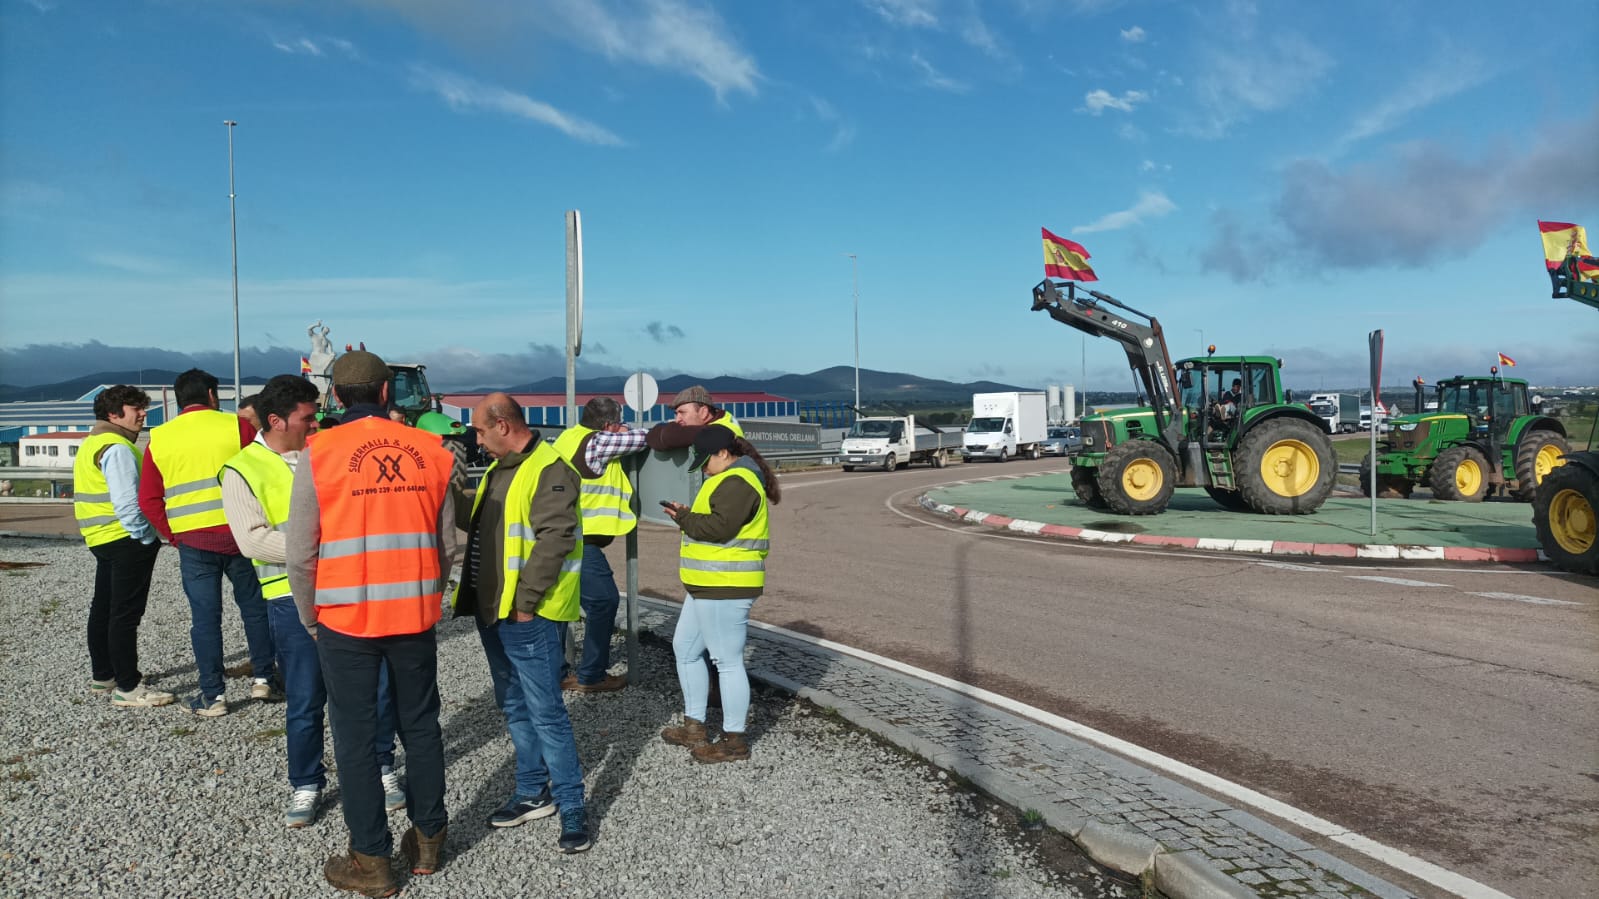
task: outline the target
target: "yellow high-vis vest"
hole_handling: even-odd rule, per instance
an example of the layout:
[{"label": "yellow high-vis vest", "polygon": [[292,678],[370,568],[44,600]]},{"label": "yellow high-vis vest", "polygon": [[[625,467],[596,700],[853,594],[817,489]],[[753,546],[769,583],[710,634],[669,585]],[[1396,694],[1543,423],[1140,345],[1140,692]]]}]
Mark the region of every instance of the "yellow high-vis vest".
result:
[{"label": "yellow high-vis vest", "polygon": [[[514,597],[522,569],[530,558],[537,541],[529,513],[543,470],[552,462],[568,465],[548,444],[538,441],[530,456],[518,466],[510,484],[504,506],[504,533],[502,585],[497,616],[501,620],[510,616],[514,607]],[[578,538],[563,562],[556,582],[544,595],[536,611],[540,617],[559,622],[576,621],[580,616],[580,573],[583,555],[581,517],[578,522]],[[497,459],[485,473],[473,501],[472,513],[475,518],[489,479],[498,465]],[[452,609],[458,605],[461,589],[459,583],[451,600]]]},{"label": "yellow high-vis vest", "polygon": [[74,513],[81,534],[89,547],[107,544],[131,536],[116,515],[106,478],[98,463],[99,454],[113,445],[125,445],[138,459],[135,444],[118,434],[106,432],[89,437],[84,441],[74,461]]},{"label": "yellow high-vis vest", "polygon": [[743,429],[732,415],[724,410],[722,417],[712,422],[707,426],[720,426],[725,427],[741,438],[745,437]]},{"label": "yellow high-vis vest", "polygon": [[689,511],[708,514],[711,510],[710,498],[719,484],[728,477],[740,478],[750,484],[761,497],[756,513],[738,532],[733,539],[725,543],[704,542],[682,535],[680,549],[680,578],[687,587],[764,587],[765,559],[769,551],[769,527],[767,499],[758,476],[746,468],[734,466],[705,480]]},{"label": "yellow high-vis vest", "polygon": [[[636,528],[637,519],[633,509],[633,488],[619,461],[613,460],[606,465],[599,478],[583,478],[581,482],[580,507],[584,534],[592,536],[619,536],[627,534]],[[553,443],[554,450],[576,469],[576,456],[584,439],[597,431],[581,426],[574,426],[563,431]]]},{"label": "yellow high-vis vest", "polygon": [[[223,467],[233,470],[242,477],[261,506],[267,522],[275,530],[281,531],[288,518],[293,479],[293,469],[280,455],[259,442],[252,442],[226,462]],[[269,562],[251,558],[260,584],[263,598],[269,600],[291,596],[291,591],[285,563]]]},{"label": "yellow high-vis vest", "polygon": [[165,506],[170,529],[174,534],[226,524],[218,476],[223,465],[239,452],[240,425],[237,415],[208,409],[184,413],[151,431],[148,452],[163,476]]}]

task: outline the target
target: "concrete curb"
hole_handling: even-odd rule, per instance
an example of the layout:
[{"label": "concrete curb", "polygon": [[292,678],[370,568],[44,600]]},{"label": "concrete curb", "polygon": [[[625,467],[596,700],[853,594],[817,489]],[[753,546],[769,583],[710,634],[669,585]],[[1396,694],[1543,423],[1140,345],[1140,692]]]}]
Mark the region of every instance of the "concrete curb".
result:
[{"label": "concrete curb", "polygon": [[1129,543],[1134,545],[1171,547],[1197,550],[1279,556],[1404,561],[1434,561],[1512,563],[1548,562],[1546,556],[1538,549],[1498,547],[1456,547],[1384,544],[1316,543],[1247,539],[1182,537],[1144,534],[1126,534],[1018,519],[937,502],[926,493],[918,497],[918,504],[927,511],[949,518],[983,526],[1036,536],[1044,536],[1094,543]]}]

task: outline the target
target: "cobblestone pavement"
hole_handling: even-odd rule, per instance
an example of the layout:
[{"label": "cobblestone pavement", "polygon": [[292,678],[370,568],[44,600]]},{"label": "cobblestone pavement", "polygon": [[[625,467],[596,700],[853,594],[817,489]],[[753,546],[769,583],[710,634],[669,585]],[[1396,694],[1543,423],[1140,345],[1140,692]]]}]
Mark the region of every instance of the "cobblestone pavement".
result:
[{"label": "cobblestone pavement", "polygon": [[[1389,899],[1413,895],[1251,815],[1080,740],[945,687],[751,623],[748,669],[752,678],[789,690],[972,782],[978,788],[1021,811],[1037,810],[1051,828],[1073,835],[1101,863],[1135,873],[1153,866],[1157,885],[1172,895],[1339,897],[1377,895]],[[646,599],[639,606],[640,630],[670,641],[678,606]]]}]

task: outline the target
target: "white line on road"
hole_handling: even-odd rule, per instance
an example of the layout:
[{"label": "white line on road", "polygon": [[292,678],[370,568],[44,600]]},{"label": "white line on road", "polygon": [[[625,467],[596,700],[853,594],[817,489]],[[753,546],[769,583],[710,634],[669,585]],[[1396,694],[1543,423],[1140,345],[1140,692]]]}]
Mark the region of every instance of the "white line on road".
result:
[{"label": "white line on road", "polygon": [[1344,828],[1332,822],[1228,780],[1069,719],[965,683],[861,649],[751,619],[750,626],[844,654],[926,681],[1013,713],[1124,756],[1136,762],[1192,782],[1226,798],[1260,810],[1346,846],[1366,856],[1442,888],[1464,899],[1509,899],[1513,898],[1484,884]]},{"label": "white line on road", "polygon": [[1582,603],[1531,596],[1519,594],[1500,592],[1468,592],[1468,595],[1484,598],[1513,601],[1537,605],[1582,606]]},{"label": "white line on road", "polygon": [[1348,579],[1354,579],[1384,583],[1398,586],[1417,587],[1445,587],[1449,585],[1439,583],[1384,576],[1358,575],[1348,575]]}]

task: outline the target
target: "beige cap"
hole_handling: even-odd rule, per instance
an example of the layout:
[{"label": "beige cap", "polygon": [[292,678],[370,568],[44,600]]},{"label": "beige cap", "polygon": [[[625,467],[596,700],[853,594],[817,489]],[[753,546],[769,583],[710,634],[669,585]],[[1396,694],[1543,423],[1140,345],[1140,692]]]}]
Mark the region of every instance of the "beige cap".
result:
[{"label": "beige cap", "polygon": [[693,385],[679,392],[674,398],[671,405],[674,409],[686,403],[698,403],[708,406],[714,406],[713,398],[707,389],[701,385]]}]

